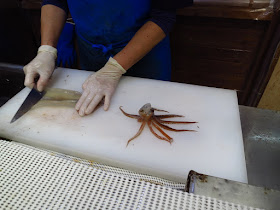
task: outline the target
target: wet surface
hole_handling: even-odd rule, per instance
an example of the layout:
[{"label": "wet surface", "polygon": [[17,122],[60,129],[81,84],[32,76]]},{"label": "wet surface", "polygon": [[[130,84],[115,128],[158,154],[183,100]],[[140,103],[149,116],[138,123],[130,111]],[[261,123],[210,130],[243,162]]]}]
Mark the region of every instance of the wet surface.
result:
[{"label": "wet surface", "polygon": [[265,187],[273,189],[280,190],[280,112],[249,107],[244,106],[240,106],[240,112],[243,135],[244,142],[244,146],[248,179],[249,184],[259,186]]},{"label": "wet surface", "polygon": [[279,210],[280,198],[280,191],[275,190],[262,187],[255,186],[220,178],[211,176],[207,176],[196,172],[195,171],[191,171],[188,176],[186,191],[198,195],[215,198],[219,200],[227,201],[231,203],[239,204],[252,207],[269,210]]}]

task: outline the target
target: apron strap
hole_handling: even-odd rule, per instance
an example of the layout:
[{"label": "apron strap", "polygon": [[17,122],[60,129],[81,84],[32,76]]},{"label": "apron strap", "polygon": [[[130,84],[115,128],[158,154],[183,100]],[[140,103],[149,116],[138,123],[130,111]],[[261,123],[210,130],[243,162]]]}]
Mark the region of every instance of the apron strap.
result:
[{"label": "apron strap", "polygon": [[[78,36],[83,40],[89,45],[93,48],[100,49],[103,53],[104,55],[108,56],[108,53],[112,50],[118,48],[122,48],[126,46],[129,40],[127,40],[111,44],[106,45],[100,44],[95,44],[91,42],[85,38],[77,31],[76,31]],[[109,56],[109,57],[112,56],[111,52]]]}]

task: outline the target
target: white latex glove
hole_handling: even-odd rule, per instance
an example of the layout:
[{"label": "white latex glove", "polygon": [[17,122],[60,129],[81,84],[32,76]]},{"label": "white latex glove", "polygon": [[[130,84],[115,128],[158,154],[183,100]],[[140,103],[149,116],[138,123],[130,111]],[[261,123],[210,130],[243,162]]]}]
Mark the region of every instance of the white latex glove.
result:
[{"label": "white latex glove", "polygon": [[[47,84],[49,79],[53,72],[55,67],[55,60],[57,56],[57,51],[54,47],[46,45],[42,45],[38,50],[37,56],[28,64],[23,68],[25,75],[25,80],[24,85],[30,88],[34,88],[33,87],[37,88],[37,90],[41,92]],[[39,79],[36,86],[35,78],[37,78],[39,75]]]},{"label": "white latex glove", "polygon": [[83,93],[76,105],[76,110],[79,111],[79,115],[82,116],[87,115],[93,112],[96,107],[105,96],[104,109],[106,112],[109,107],[111,98],[118,84],[120,78],[126,71],[114,58],[110,58],[107,62],[103,68],[89,76],[83,84]]}]

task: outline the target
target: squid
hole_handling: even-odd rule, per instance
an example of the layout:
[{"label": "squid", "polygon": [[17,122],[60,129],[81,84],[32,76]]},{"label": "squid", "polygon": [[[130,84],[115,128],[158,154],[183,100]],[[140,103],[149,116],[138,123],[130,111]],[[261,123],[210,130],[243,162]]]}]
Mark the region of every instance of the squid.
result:
[{"label": "squid", "polygon": [[[175,121],[165,120],[169,118],[180,117],[185,117],[181,115],[172,114],[160,115],[156,115],[155,116],[154,111],[163,112],[167,112],[168,114],[168,111],[163,110],[155,108],[152,107],[150,103],[148,103],[143,106],[138,111],[139,115],[130,114],[125,112],[122,108],[122,106],[118,107],[124,115],[130,118],[137,119],[137,121],[141,123],[141,125],[138,131],[133,137],[129,139],[126,146],[133,140],[139,136],[142,132],[145,126],[148,125],[149,128],[152,134],[159,139],[162,140],[169,142],[170,144],[173,142],[173,138],[168,135],[164,130],[172,131],[177,132],[191,131],[192,132],[196,130],[179,129],[175,129],[167,125],[172,124],[191,124],[196,123],[198,122],[179,121]],[[158,131],[158,133],[155,132]]]}]

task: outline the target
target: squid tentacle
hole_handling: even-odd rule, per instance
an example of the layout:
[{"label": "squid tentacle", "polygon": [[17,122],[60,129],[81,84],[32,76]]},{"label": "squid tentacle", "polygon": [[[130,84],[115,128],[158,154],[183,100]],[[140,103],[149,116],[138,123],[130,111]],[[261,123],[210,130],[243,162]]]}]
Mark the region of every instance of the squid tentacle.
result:
[{"label": "squid tentacle", "polygon": [[155,108],[151,108],[155,111],[164,112],[170,113],[167,111]]},{"label": "squid tentacle", "polygon": [[167,130],[178,132],[187,131],[194,131],[196,130],[192,130],[180,129],[175,129],[161,123],[160,122],[157,118],[153,117],[154,121],[161,127]]},{"label": "squid tentacle", "polygon": [[153,135],[157,137],[158,139],[166,141],[170,143],[171,145],[171,140],[168,139],[157,134],[153,129],[151,125],[152,122],[150,121],[148,121],[148,126]]},{"label": "squid tentacle", "polygon": [[128,140],[126,147],[127,147],[130,142],[141,134],[146,124],[146,120],[145,122],[144,120],[140,127],[138,131],[133,137]]},{"label": "squid tentacle", "polygon": [[125,110],[124,112],[121,105],[119,108],[125,116],[136,119],[140,119],[140,116],[126,113]]},{"label": "squid tentacle", "polygon": [[185,117],[182,115],[168,114],[170,115],[156,115],[157,118],[162,119],[167,118],[180,117]]},{"label": "squid tentacle", "polygon": [[[183,121],[169,121],[165,120],[157,119],[160,123],[169,124],[190,124],[197,123],[197,122]],[[157,118],[157,116],[155,116],[153,117]]]},{"label": "squid tentacle", "polygon": [[167,134],[157,125],[156,124],[155,122],[154,124],[154,120],[151,120],[151,124],[161,133],[168,139],[170,144],[173,142],[173,138],[171,137]]}]

